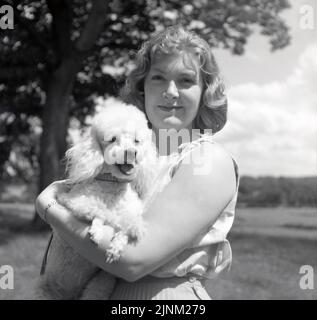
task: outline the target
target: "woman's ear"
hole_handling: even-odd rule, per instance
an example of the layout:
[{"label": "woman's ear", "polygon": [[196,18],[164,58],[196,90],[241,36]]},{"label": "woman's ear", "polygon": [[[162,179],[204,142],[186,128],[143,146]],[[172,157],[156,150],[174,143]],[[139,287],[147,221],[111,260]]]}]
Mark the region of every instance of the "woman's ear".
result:
[{"label": "woman's ear", "polygon": [[69,181],[69,183],[76,183],[84,181],[95,177],[102,169],[104,162],[104,158],[99,144],[94,134],[90,131],[89,135],[84,138],[77,143],[67,151],[65,156],[67,163],[66,169]]}]

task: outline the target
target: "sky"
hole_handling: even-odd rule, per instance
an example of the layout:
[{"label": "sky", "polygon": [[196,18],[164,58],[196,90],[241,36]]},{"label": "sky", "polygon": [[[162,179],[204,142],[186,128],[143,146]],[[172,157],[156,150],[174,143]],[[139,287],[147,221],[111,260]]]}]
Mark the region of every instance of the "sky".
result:
[{"label": "sky", "polygon": [[[233,156],[238,162],[241,174],[245,175],[260,176],[270,175],[295,177],[302,176],[317,176],[317,7],[317,2],[313,0],[290,0],[291,8],[284,11],[282,15],[290,29],[291,44],[282,50],[271,52],[268,38],[257,33],[251,36],[246,47],[246,53],[242,56],[234,56],[227,51],[215,49],[214,53],[219,65],[227,87],[228,103],[228,121],[223,130],[215,135],[215,141],[220,142]],[[307,6],[312,9],[312,29],[303,29],[303,21],[308,15]]]}]

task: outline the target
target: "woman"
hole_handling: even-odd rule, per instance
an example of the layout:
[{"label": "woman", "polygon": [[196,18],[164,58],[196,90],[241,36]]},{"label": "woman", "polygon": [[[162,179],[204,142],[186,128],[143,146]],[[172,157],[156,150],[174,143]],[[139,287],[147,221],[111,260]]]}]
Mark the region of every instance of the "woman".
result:
[{"label": "woman", "polygon": [[[37,211],[60,235],[66,241],[87,259],[104,270],[120,278],[111,299],[211,299],[204,287],[204,280],[212,277],[231,264],[231,251],[226,236],[232,225],[236,201],[238,180],[237,168],[232,158],[217,144],[213,143],[210,134],[200,135],[196,133],[198,128],[201,132],[206,129],[215,133],[223,127],[226,121],[227,103],[217,65],[207,43],[195,34],[186,31],[181,27],[171,27],[160,33],[144,44],[138,53],[136,61],[136,67],[129,77],[122,94],[125,101],[136,105],[145,112],[155,134],[158,150],[161,156],[166,156],[159,146],[162,130],[173,129],[176,135],[182,130],[190,132],[190,140],[181,147],[168,144],[167,155],[175,156],[175,161],[168,171],[173,177],[171,181],[162,191],[158,193],[144,214],[144,218],[147,223],[147,234],[134,246],[127,246],[118,262],[107,264],[102,250],[90,242],[87,235],[88,225],[75,219],[65,208],[55,204],[55,194],[65,188],[63,181],[53,183],[40,194],[36,202]],[[204,172],[197,172],[197,163],[209,164]]]}]

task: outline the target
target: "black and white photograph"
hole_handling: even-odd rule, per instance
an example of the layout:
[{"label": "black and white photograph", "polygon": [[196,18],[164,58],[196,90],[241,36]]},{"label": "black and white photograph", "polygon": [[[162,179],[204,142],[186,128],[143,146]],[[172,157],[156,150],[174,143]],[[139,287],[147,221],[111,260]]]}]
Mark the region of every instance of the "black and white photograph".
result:
[{"label": "black and white photograph", "polygon": [[[0,300],[93,300],[114,301],[139,300],[192,301],[191,314],[203,315],[206,310],[197,300],[317,300],[317,2],[313,0],[70,0],[0,0]],[[131,309],[117,304],[110,314],[143,316],[153,310]],[[159,309],[160,316],[183,313],[185,309]]]}]

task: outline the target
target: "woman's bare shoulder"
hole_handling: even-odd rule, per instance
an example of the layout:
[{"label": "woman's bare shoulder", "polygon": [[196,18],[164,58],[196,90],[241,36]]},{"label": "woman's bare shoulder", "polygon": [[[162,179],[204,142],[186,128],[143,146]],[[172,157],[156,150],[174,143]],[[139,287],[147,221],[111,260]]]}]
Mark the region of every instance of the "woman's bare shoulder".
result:
[{"label": "woman's bare shoulder", "polygon": [[[207,142],[205,143],[201,143],[189,153],[185,156],[175,176],[175,182],[188,178],[192,182],[196,182],[203,186],[202,188],[207,187],[211,183],[227,184],[229,188],[235,185],[234,162],[231,156],[224,147],[217,143],[211,143]],[[190,186],[195,186],[191,182]]]},{"label": "woman's bare shoulder", "polygon": [[[166,221],[170,221],[171,219],[187,221],[184,224],[188,223],[194,225],[198,223],[197,230],[203,226],[209,225],[219,215],[236,193],[236,188],[234,168],[233,162],[229,154],[220,146],[216,144],[203,143],[185,156],[182,162],[168,186],[160,193],[155,201],[158,209],[161,211],[160,217],[166,213]],[[170,217],[170,211],[175,212]],[[160,222],[161,226],[165,223]]]}]

